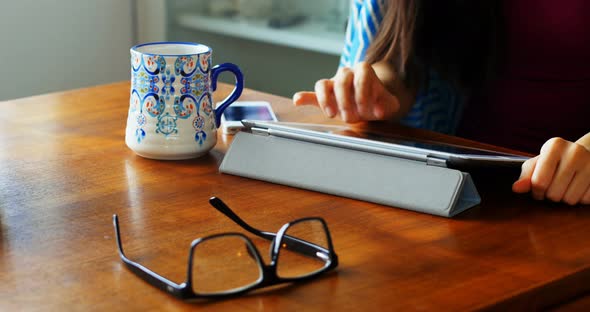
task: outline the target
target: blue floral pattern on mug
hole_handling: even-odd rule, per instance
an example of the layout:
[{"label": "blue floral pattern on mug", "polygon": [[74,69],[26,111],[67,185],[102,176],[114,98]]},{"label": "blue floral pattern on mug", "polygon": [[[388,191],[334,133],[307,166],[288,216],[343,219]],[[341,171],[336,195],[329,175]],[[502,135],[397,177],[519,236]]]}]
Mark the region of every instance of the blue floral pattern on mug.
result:
[{"label": "blue floral pattern on mug", "polygon": [[162,96],[165,96],[166,100],[169,100],[171,96],[174,96],[175,92],[174,83],[176,79],[176,77],[175,76],[170,74],[170,70],[166,70],[166,74],[163,74],[162,77],[163,86],[162,89]]},{"label": "blue floral pattern on mug", "polygon": [[[203,130],[206,120],[199,115],[202,113],[209,117],[213,110],[211,97],[210,84],[211,50],[195,55],[159,55],[143,54],[132,49],[131,54],[131,67],[132,83],[129,114],[134,117],[136,129],[135,134],[137,142],[141,143],[148,135],[161,135],[166,136],[178,134],[177,122],[191,118],[195,131],[195,141],[201,145],[208,138]],[[151,133],[147,132],[144,128],[147,118],[155,118],[156,129]]]},{"label": "blue floral pattern on mug", "polygon": [[190,117],[197,108],[196,101],[191,95],[184,94],[184,95],[175,98],[174,107],[174,111],[176,114],[176,116],[182,119],[186,119]]}]

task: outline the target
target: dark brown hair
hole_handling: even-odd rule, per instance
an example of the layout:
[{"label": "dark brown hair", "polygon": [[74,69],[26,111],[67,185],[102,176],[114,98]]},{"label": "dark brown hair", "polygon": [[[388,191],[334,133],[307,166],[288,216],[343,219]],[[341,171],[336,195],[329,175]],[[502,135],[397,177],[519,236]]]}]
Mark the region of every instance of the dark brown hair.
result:
[{"label": "dark brown hair", "polygon": [[373,41],[367,50],[367,55],[366,60],[371,63],[383,60],[388,60],[394,65],[399,74],[404,75],[408,59],[413,47],[413,40],[417,15],[417,0],[388,1],[380,27]]},{"label": "dark brown hair", "polygon": [[469,90],[480,86],[495,73],[500,47],[499,33],[501,33],[499,19],[499,1],[489,0],[388,0],[382,22],[374,40],[367,51],[367,61],[371,63],[384,60],[389,61],[409,86],[416,86],[427,81],[429,70],[434,69],[443,77],[462,89]]}]

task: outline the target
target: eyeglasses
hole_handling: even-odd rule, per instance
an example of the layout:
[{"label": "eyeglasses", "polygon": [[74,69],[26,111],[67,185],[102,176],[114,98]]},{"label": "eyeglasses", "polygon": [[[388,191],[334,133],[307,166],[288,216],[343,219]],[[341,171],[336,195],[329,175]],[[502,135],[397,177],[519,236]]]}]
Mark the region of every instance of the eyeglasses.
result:
[{"label": "eyeglasses", "polygon": [[220,297],[239,294],[256,289],[283,283],[307,280],[338,267],[338,258],[335,252],[326,222],[319,217],[302,218],[283,225],[277,233],[261,231],[251,226],[241,219],[219,198],[213,197],[209,200],[210,204],[248,232],[270,241],[270,265],[264,264],[258,250],[249,238],[240,233],[227,233],[217,234],[193,240],[189,249],[187,276],[185,283],[177,284],[161,276],[142,265],[129,259],[124,255],[117,214],[113,215],[113,220],[119,254],[121,259],[132,272],[150,284],[181,299]]}]

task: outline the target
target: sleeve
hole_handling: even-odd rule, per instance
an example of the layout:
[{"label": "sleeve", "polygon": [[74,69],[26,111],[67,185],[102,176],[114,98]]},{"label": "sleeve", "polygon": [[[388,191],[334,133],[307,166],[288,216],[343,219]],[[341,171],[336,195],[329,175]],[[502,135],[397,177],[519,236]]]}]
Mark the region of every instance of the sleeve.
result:
[{"label": "sleeve", "polygon": [[344,48],[340,60],[340,67],[351,67],[365,59],[367,49],[373,39],[382,20],[382,13],[385,0],[351,0],[349,17],[346,32]]},{"label": "sleeve", "polygon": [[436,71],[430,70],[427,88],[422,87],[417,94],[415,102],[408,114],[399,122],[410,127],[425,129],[447,134],[455,134],[461,118],[464,106],[465,99],[449,82],[442,79]]}]

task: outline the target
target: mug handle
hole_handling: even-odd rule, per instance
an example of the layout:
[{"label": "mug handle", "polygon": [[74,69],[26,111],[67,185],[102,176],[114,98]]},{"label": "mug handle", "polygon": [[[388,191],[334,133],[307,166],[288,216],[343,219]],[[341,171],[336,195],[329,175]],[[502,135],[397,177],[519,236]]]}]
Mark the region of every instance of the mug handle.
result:
[{"label": "mug handle", "polygon": [[217,79],[219,74],[225,71],[230,71],[235,75],[236,81],[235,87],[230,95],[222,101],[220,103],[214,111],[215,115],[215,123],[216,127],[219,127],[221,120],[221,115],[228,106],[239,98],[243,90],[244,83],[243,79],[243,75],[241,71],[237,65],[230,63],[223,63],[213,67],[211,70],[211,85],[212,91],[215,91],[217,87]]}]

